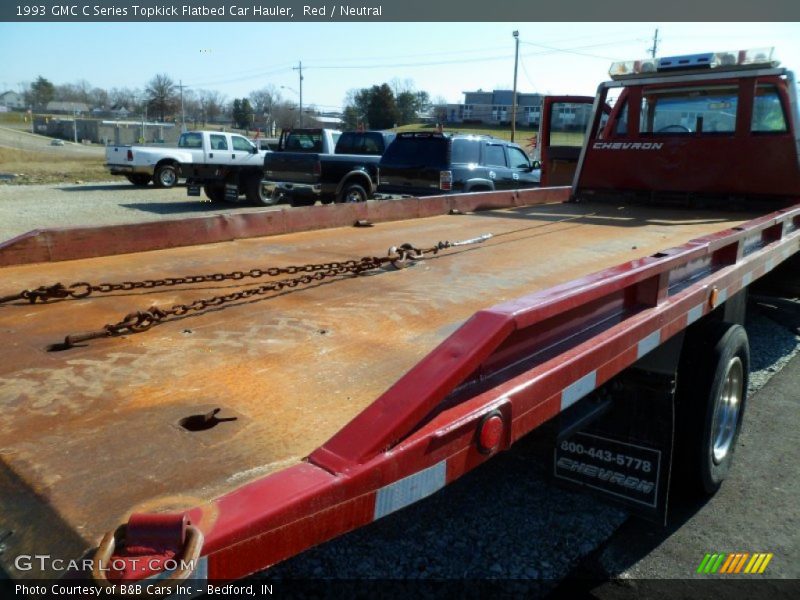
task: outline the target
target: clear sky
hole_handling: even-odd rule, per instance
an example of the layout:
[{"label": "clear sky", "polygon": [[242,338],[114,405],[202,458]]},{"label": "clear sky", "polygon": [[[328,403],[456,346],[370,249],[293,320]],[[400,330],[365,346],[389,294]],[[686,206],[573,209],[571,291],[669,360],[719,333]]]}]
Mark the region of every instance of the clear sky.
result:
[{"label": "clear sky", "polygon": [[281,91],[285,99],[297,100],[298,74],[291,68],[303,61],[305,104],[333,110],[340,108],[348,89],[365,87],[397,79],[412,79],[415,87],[454,102],[463,101],[462,91],[513,87],[513,29],[520,31],[519,91],[593,95],[596,85],[606,78],[611,61],[646,57],[655,29],[659,28],[658,56],[775,46],[777,58],[794,70],[800,70],[800,23],[280,23],[0,23],[0,89],[18,91],[19,82],[30,82],[40,75],[59,85],[85,79],[93,86],[142,88],[156,73],[164,73],[194,89],[215,89],[233,99],[270,84],[287,87]]}]

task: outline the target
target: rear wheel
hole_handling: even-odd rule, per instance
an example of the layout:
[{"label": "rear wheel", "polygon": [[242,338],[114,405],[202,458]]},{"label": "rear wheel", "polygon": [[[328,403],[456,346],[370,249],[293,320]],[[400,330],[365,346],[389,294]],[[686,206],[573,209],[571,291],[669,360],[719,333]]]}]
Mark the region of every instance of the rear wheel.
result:
[{"label": "rear wheel", "polygon": [[154,186],[161,188],[171,188],[176,184],[178,179],[176,166],[172,164],[164,164],[156,167],[154,174]]},{"label": "rear wheel", "polygon": [[688,334],[685,341],[678,378],[676,405],[675,461],[676,473],[680,478],[676,483],[691,495],[712,495],[718,490],[729,471],[745,408],[750,359],[748,338],[743,326],[726,323],[712,323]]},{"label": "rear wheel", "polygon": [[252,204],[259,206],[271,206],[277,203],[277,195],[270,194],[265,191],[262,178],[258,175],[254,175],[249,177],[245,184],[245,194],[248,201]]},{"label": "rear wheel", "polygon": [[365,202],[367,199],[367,193],[361,185],[357,184],[346,184],[339,196],[339,202],[346,203]]},{"label": "rear wheel", "polygon": [[131,174],[126,176],[129,182],[136,186],[142,187],[147,186],[150,182],[152,178],[146,174]]},{"label": "rear wheel", "polygon": [[225,201],[225,189],[224,184],[210,184],[204,186],[204,192],[207,198],[213,202],[220,203]]}]

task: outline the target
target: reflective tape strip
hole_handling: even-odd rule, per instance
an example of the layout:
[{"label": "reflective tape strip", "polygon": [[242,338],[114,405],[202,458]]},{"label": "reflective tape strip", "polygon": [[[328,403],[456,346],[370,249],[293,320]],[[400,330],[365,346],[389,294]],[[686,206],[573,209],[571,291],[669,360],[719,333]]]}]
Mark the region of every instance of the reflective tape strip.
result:
[{"label": "reflective tape strip", "polygon": [[718,291],[717,302],[717,306],[721,305],[723,303],[727,300],[728,295],[728,291],[727,288],[723,288]]},{"label": "reflective tape strip", "polygon": [[569,386],[564,389],[562,393],[561,406],[562,411],[576,402],[595,389],[597,375],[596,371],[592,371]]},{"label": "reflective tape strip", "polygon": [[689,310],[687,317],[687,325],[692,324],[703,316],[704,303],[702,303]]},{"label": "reflective tape strip", "polygon": [[434,493],[445,486],[446,480],[446,459],[432,466],[379,489],[376,496],[374,515],[375,520],[401,509]]},{"label": "reflective tape strip", "polygon": [[767,272],[771,271],[774,267],[774,262],[772,258],[769,258],[765,263],[765,272]]},{"label": "reflective tape strip", "polygon": [[661,340],[661,331],[657,330],[639,341],[637,348],[637,359],[639,359],[657,347]]},{"label": "reflective tape strip", "polygon": [[753,276],[752,272],[748,272],[743,276],[742,281],[742,287],[747,287],[752,282],[752,278]]}]

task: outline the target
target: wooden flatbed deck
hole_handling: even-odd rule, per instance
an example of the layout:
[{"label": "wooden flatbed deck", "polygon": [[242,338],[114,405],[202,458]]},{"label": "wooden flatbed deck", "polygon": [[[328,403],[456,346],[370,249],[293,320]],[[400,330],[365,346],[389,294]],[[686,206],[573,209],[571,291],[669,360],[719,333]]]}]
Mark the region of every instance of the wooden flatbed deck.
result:
[{"label": "wooden flatbed deck", "polygon": [[[46,534],[52,555],[82,553],[132,512],[178,510],[194,506],[249,481],[299,461],[331,437],[478,310],[737,225],[753,215],[638,207],[562,203],[386,223],[369,229],[341,228],[52,264],[0,268],[0,295],[48,283],[113,282],[384,256],[389,247],[408,242],[420,247],[492,233],[494,237],[483,244],[448,250],[401,271],[390,269],[358,277],[349,276],[176,318],[138,335],[97,340],[64,352],[48,352],[46,348],[71,333],[97,329],[136,310],[183,303],[240,289],[245,283],[230,282],[98,295],[85,299],[31,305],[23,301],[0,306],[0,468],[0,527],[16,530],[25,540],[20,544],[35,554],[38,538]],[[190,432],[180,426],[180,420],[217,408],[223,421],[209,430]]]}]

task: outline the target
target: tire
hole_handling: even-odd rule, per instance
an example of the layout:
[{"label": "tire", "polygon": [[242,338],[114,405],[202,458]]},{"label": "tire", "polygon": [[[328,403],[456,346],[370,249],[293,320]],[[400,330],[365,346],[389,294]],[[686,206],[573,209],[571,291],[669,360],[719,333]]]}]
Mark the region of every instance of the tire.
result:
[{"label": "tire", "polygon": [[352,183],[344,186],[338,198],[338,202],[343,203],[365,202],[368,197],[367,193],[361,185]]},{"label": "tire", "polygon": [[745,409],[750,360],[748,339],[743,326],[727,323],[711,323],[687,334],[679,367],[676,406],[675,459],[676,487],[690,497],[710,496],[717,492],[729,472]]},{"label": "tire", "polygon": [[245,194],[248,201],[250,203],[257,206],[272,206],[276,204],[278,199],[277,195],[272,195],[266,194],[262,185],[262,178],[258,175],[252,175],[247,180],[245,184]]},{"label": "tire", "polygon": [[224,184],[212,184],[204,186],[204,193],[208,199],[215,203],[220,203],[225,202],[225,189]]},{"label": "tire", "polygon": [[143,187],[148,185],[152,179],[150,175],[144,174],[131,174],[125,176],[128,181],[132,184],[139,187]]},{"label": "tire", "polygon": [[171,188],[177,183],[178,177],[176,165],[167,163],[159,166],[155,170],[153,180],[155,187],[162,188]]}]

